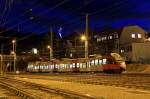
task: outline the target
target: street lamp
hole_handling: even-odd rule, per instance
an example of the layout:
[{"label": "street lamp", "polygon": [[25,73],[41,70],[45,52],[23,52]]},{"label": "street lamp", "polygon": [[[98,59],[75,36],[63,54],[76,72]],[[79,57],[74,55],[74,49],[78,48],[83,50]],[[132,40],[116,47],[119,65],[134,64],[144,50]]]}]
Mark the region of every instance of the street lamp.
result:
[{"label": "street lamp", "polygon": [[86,36],[84,35],[82,35],[81,38],[81,40],[85,42],[85,58],[88,58],[88,41]]},{"label": "street lamp", "polygon": [[86,40],[86,36],[84,35],[82,35],[81,38],[81,40],[85,41]]},{"label": "street lamp", "polygon": [[47,47],[49,50],[49,57],[50,59],[49,60],[53,59],[52,58],[52,48],[49,44]]},{"label": "street lamp", "polygon": [[13,48],[14,61],[13,67],[14,65],[14,74],[16,71],[16,40],[12,40]]}]

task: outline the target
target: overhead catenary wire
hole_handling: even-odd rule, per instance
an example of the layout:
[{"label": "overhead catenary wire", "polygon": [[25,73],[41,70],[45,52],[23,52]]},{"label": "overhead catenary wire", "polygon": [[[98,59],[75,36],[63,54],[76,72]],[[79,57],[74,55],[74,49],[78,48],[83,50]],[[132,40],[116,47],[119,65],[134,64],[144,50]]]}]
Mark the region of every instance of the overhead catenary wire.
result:
[{"label": "overhead catenary wire", "polygon": [[[63,0],[63,1],[57,4],[53,7],[41,13],[40,15],[42,15],[49,12],[50,11],[51,11],[58,7],[62,5],[68,1],[70,0]],[[15,26],[25,22],[24,20],[23,22],[21,22],[11,27],[9,28],[11,29],[8,28],[7,30],[0,32],[1,33],[5,32],[9,30],[14,28]],[[34,18],[36,18],[35,16]],[[27,20],[29,20],[28,18]],[[38,16],[39,16],[39,15],[38,14]]]},{"label": "overhead catenary wire", "polygon": [[[67,24],[68,23],[70,22],[65,22],[65,23],[60,26],[62,26]],[[58,6],[57,4],[57,6],[52,8],[53,9],[49,9],[51,10],[58,7]],[[73,22],[77,20],[75,20],[70,21]],[[65,3],[63,2],[60,4],[59,5],[61,5],[63,3]],[[47,27],[45,26],[44,26],[45,28]],[[25,39],[27,39],[26,37]],[[47,14],[47,11],[46,12]],[[40,15],[41,15],[41,14],[40,13]],[[82,16],[82,18],[83,18],[83,17]],[[79,23],[78,22],[78,24],[79,24]],[[18,25],[18,24],[17,23],[17,25]],[[15,24],[15,26],[16,26],[16,25]],[[27,37],[28,37],[28,36],[27,35]]]},{"label": "overhead catenary wire", "polygon": [[[59,3],[50,9],[50,11],[54,9],[67,2],[68,1],[70,0],[64,0],[64,1]],[[28,20],[25,20],[23,21],[18,24],[17,24],[9,29],[8,29],[5,31],[0,32],[1,33],[5,32],[11,29],[12,29],[18,25],[23,23]],[[22,38],[17,40],[17,42],[22,40],[26,39],[32,35],[34,34],[30,34]],[[10,45],[11,43],[8,44],[8,45],[4,45],[6,46]],[[47,10],[46,13],[48,13]]]}]

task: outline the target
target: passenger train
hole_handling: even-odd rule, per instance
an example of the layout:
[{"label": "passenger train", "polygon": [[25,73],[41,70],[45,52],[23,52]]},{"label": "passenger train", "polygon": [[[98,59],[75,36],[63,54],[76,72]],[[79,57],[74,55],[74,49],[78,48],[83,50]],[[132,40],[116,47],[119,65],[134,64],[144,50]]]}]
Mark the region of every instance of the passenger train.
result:
[{"label": "passenger train", "polygon": [[70,59],[53,60],[48,62],[39,61],[35,62],[31,62],[28,64],[27,71],[30,72],[53,72],[64,73],[71,72],[97,72],[114,73],[120,73],[126,70],[126,66],[125,62],[121,56],[119,54],[115,53],[111,53],[110,55],[102,56],[97,56],[91,57],[87,59],[84,58]]}]

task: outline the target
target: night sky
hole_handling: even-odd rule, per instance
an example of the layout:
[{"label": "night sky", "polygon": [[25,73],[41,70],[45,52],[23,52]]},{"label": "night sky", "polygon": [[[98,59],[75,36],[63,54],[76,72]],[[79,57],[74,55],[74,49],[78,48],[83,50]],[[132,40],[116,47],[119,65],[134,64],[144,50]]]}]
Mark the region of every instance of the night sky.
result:
[{"label": "night sky", "polygon": [[49,30],[51,26],[56,33],[60,28],[61,27],[62,36],[70,34],[76,32],[83,32],[85,27],[85,14],[88,13],[89,15],[89,29],[93,31],[99,31],[103,29],[105,27],[107,27],[111,29],[118,29],[128,25],[138,25],[142,27],[149,32],[150,32],[150,0],[0,0],[0,27],[8,29],[13,29],[23,33],[35,33],[39,34],[44,33],[49,31]]}]

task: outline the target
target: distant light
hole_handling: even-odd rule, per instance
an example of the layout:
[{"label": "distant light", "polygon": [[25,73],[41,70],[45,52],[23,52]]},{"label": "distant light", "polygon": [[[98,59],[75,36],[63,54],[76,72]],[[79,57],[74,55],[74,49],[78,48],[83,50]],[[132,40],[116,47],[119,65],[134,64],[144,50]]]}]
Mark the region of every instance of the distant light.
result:
[{"label": "distant light", "polygon": [[121,53],[124,53],[124,51],[125,50],[121,49]]},{"label": "distant light", "polygon": [[81,38],[81,40],[85,41],[86,40],[86,36],[84,35],[82,35]]},{"label": "distant light", "polygon": [[11,55],[16,53],[13,51],[10,52]]},{"label": "distant light", "polygon": [[74,54],[70,53],[70,57],[74,56],[72,55]]},{"label": "distant light", "polygon": [[131,35],[132,38],[135,38],[135,34],[133,32]]},{"label": "distant light", "polygon": [[37,48],[33,48],[32,50],[33,54],[37,54],[38,52]]},{"label": "distant light", "polygon": [[33,11],[32,7],[30,10],[29,8],[29,11]]},{"label": "distant light", "polygon": [[48,45],[47,48],[50,49],[50,45]]},{"label": "distant light", "polygon": [[15,43],[16,41],[17,40],[12,40],[12,43]]},{"label": "distant light", "polygon": [[33,20],[34,18],[35,17],[30,17],[30,20]]}]

